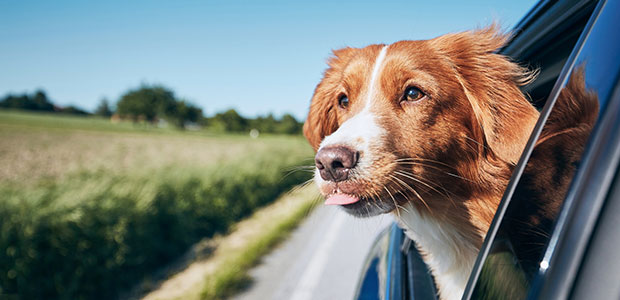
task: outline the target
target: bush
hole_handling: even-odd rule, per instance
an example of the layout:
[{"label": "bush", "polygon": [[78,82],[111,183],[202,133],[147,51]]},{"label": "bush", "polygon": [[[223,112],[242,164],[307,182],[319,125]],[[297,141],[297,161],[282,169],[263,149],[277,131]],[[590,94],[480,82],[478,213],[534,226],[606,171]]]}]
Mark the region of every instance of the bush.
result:
[{"label": "bush", "polygon": [[146,275],[181,254],[192,244],[203,238],[226,230],[232,223],[249,214],[256,208],[273,200],[281,193],[308,178],[308,174],[299,171],[283,177],[284,172],[297,164],[301,158],[281,153],[250,157],[242,161],[215,166],[208,170],[190,167],[178,168],[166,168],[142,174],[114,175],[102,171],[78,174],[60,182],[43,182],[32,188],[25,189],[15,185],[0,185],[0,296],[15,294],[24,299],[107,299],[117,297],[118,293],[130,287]]}]

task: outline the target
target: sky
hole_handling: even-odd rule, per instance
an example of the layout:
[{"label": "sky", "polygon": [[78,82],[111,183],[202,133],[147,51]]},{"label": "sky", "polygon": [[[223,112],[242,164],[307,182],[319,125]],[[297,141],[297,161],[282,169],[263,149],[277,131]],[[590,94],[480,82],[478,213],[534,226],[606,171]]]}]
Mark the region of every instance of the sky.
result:
[{"label": "sky", "polygon": [[248,118],[271,113],[278,116],[289,112],[300,120],[305,119],[312,94],[326,66],[325,62],[332,50],[347,46],[360,47],[377,43],[392,43],[399,40],[428,39],[445,33],[461,31],[483,26],[496,21],[505,29],[511,29],[537,2],[532,0],[506,1],[321,1],[245,1],[229,0],[189,1],[50,1],[0,0],[0,98],[9,93],[18,94],[43,89],[51,100],[58,105],[74,105],[92,111],[104,97],[114,104],[122,94],[143,84],[160,84],[173,90],[176,95],[202,108],[208,116],[232,107]]}]

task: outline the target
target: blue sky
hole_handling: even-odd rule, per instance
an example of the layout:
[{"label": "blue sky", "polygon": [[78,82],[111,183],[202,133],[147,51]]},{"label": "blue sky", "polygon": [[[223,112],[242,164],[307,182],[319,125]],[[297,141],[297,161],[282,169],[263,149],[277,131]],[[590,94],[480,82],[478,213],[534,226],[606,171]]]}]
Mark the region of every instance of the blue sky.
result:
[{"label": "blue sky", "polygon": [[227,1],[48,1],[0,0],[0,97],[8,93],[32,92],[38,88],[44,89],[54,102],[61,105],[73,104],[89,110],[93,110],[104,96],[114,103],[124,92],[143,83],[164,85],[174,90],[176,94],[203,108],[208,115],[232,107],[248,117],[271,112],[278,116],[288,112],[304,120],[313,90],[326,66],[324,62],[332,50],[347,46],[360,47],[375,43],[390,43],[405,39],[426,39],[445,33],[465,30],[486,25],[497,19],[504,28],[511,28],[537,2],[532,0],[506,1]]}]

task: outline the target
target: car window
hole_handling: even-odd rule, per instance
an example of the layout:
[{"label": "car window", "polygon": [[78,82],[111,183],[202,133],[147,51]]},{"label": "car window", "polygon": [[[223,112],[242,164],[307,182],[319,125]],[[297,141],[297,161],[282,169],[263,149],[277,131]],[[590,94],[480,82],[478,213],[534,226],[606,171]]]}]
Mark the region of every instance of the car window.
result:
[{"label": "car window", "polygon": [[362,270],[362,277],[358,284],[356,295],[353,299],[362,300],[377,300],[406,299],[403,293],[405,291],[403,278],[405,273],[405,265],[403,254],[401,247],[404,237],[403,231],[394,222],[390,227],[383,231],[379,236],[369,254]]},{"label": "car window", "polygon": [[404,238],[406,242],[403,246],[403,282],[405,283],[403,289],[403,299],[420,300],[433,300],[437,299],[437,290],[434,281],[434,279],[428,267],[423,260],[421,255],[417,248],[416,243],[407,237]]},{"label": "car window", "polygon": [[[579,38],[594,8],[596,1],[559,1],[555,3],[548,1],[543,5],[552,6],[547,8],[543,7],[539,10],[545,9],[545,14],[535,19],[530,19],[530,24],[519,24],[513,31],[515,38],[502,50],[502,54],[509,56],[515,61],[532,69],[537,69],[539,73],[536,80],[523,88],[523,92],[530,97],[531,102],[539,109],[543,107],[560,73]],[[530,13],[536,15],[536,9]]]},{"label": "car window", "polygon": [[[540,121],[543,126],[537,138],[531,145],[532,149],[524,168],[515,181],[512,197],[505,196],[507,205],[497,228],[485,244],[486,254],[474,276],[478,276],[471,295],[472,299],[521,299],[527,296],[532,282],[537,274],[557,217],[575,173],[579,168],[582,155],[590,134],[598,118],[601,105],[597,91],[590,86],[590,66],[584,58],[573,61],[569,58],[570,53],[576,57],[579,44],[576,37],[582,36],[594,7],[592,4],[587,12],[581,11],[579,19],[573,19],[573,23],[562,27],[569,32],[540,40],[541,44],[532,48],[547,49],[536,55],[536,51],[511,49],[528,57],[542,68],[538,82],[526,89],[538,107],[544,106]],[[552,88],[553,84],[559,88],[557,94]],[[560,69],[565,70],[564,78],[560,74]]]},{"label": "car window", "polygon": [[387,271],[387,267],[389,263],[388,256],[391,242],[390,235],[391,228],[386,228],[378,237],[365,262],[361,273],[362,277],[358,284],[357,291],[354,299],[359,300],[376,300],[385,299],[386,291]]}]

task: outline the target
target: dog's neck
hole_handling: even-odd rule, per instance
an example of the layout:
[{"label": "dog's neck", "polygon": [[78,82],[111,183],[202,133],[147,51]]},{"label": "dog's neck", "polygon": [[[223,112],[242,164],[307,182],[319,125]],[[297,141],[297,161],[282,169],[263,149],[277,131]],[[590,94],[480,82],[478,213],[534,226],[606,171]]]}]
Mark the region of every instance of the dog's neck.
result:
[{"label": "dog's neck", "polygon": [[447,195],[435,195],[430,203],[443,203],[442,207],[428,208],[410,201],[394,213],[405,231],[408,237],[415,241],[426,263],[429,267],[439,288],[441,299],[460,299],[480,248],[509,178],[512,168],[509,164],[493,159],[483,159],[479,169],[473,174],[464,171],[460,172],[464,177],[462,184],[470,187],[468,193],[463,193],[464,188],[454,184],[447,188]]},{"label": "dog's neck", "polygon": [[402,210],[398,219],[400,224],[404,229],[407,236],[416,242],[423,257],[425,262],[431,271],[439,288],[441,299],[459,299],[463,292],[478,252],[478,248],[460,234],[459,230],[450,224],[446,224],[420,214],[415,206],[411,204],[407,204]]}]

